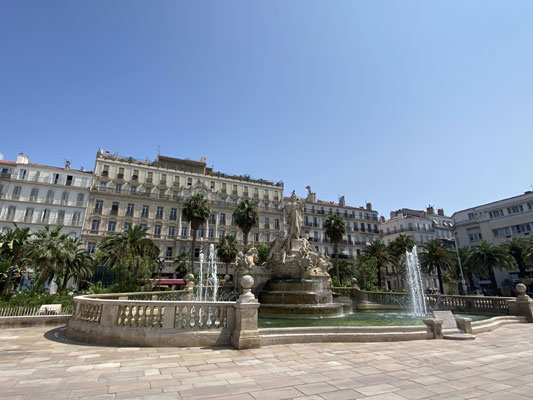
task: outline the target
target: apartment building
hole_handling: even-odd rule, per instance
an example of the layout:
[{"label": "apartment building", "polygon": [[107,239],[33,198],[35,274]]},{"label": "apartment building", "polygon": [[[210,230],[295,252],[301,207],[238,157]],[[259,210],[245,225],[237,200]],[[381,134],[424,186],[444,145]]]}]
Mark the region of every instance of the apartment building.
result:
[{"label": "apartment building", "polygon": [[[482,239],[498,245],[513,237],[531,238],[533,226],[533,191],[528,191],[523,194],[458,211],[453,214],[453,218],[458,245],[462,247],[473,247]],[[494,270],[500,287],[508,285],[518,280],[518,271],[501,270]],[[482,288],[491,286],[489,281],[478,282]],[[529,268],[530,278],[533,278],[533,269]]]},{"label": "apartment building", "polygon": [[269,242],[283,235],[283,182],[276,183],[261,179],[253,179],[248,176],[237,176],[217,172],[207,166],[205,157],[198,161],[158,155],[154,161],[135,159],[105,152],[101,149],[97,152],[94,169],[94,182],[91,188],[87,215],[82,236],[90,253],[94,251],[97,245],[105,236],[122,231],[133,225],[141,225],[148,228],[149,235],[160,249],[162,259],[165,263],[164,274],[171,274],[174,270],[171,263],[181,251],[189,252],[192,239],[190,224],[184,221],[181,214],[184,201],[196,194],[202,194],[209,202],[211,213],[209,220],[198,232],[198,240],[195,254],[197,258],[201,247],[207,256],[208,244],[215,243],[225,234],[234,236],[242,243],[242,233],[231,216],[241,199],[251,199],[259,206],[259,225],[251,230],[248,238],[249,242]]},{"label": "apartment building", "polygon": [[346,234],[339,246],[339,257],[343,258],[354,259],[361,253],[362,249],[365,245],[373,240],[379,239],[379,223],[378,212],[372,209],[371,203],[367,203],[365,207],[357,207],[346,205],[344,196],[340,197],[339,202],[320,200],[316,198],[316,193],[311,192],[311,188],[308,186],[308,194],[304,201],[304,210],[302,228],[302,235],[309,235],[309,241],[315,248],[320,253],[332,256],[334,252],[333,246],[330,242],[323,227],[323,223],[328,216],[332,214],[340,216],[344,219],[346,226]]},{"label": "apartment building", "polygon": [[[387,221],[382,216],[381,225],[381,233],[383,242],[388,245],[394,240],[402,234],[411,237],[417,246],[418,251],[420,251],[420,246],[429,241],[435,239],[446,241],[451,245],[455,246],[453,231],[453,219],[445,215],[443,209],[439,209],[435,212],[434,207],[430,206],[425,210],[416,210],[405,208],[390,212],[390,217]],[[406,283],[403,278],[395,277],[391,266],[389,266],[387,272],[387,286],[391,289],[405,288]],[[438,280],[436,274],[423,274],[422,279],[425,289],[430,288],[438,288]]]},{"label": "apartment building", "polygon": [[62,225],[65,231],[80,238],[89,196],[89,189],[92,182],[92,172],[71,169],[68,160],[63,168],[30,163],[28,156],[20,153],[15,161],[0,161],[0,228],[3,232],[12,227],[14,222],[21,228],[28,227],[32,233],[48,225]]}]

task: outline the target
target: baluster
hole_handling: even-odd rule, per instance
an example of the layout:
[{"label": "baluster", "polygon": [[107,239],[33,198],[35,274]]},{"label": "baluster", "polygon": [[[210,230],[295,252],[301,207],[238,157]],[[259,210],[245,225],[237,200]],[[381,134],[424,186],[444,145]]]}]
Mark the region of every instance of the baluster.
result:
[{"label": "baluster", "polygon": [[200,327],[201,317],[203,307],[200,305],[193,307],[195,308],[194,321],[194,327],[198,328]]}]

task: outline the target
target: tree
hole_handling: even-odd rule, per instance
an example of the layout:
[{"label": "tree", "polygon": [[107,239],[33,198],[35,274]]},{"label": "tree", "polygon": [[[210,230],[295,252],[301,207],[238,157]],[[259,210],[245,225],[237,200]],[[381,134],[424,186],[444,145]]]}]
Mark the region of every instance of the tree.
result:
[{"label": "tree", "polygon": [[259,217],[256,204],[251,200],[245,199],[239,202],[233,214],[234,219],[235,217],[235,222],[243,232],[243,242],[245,246],[248,242],[248,235],[251,229],[259,223]]},{"label": "tree", "polygon": [[174,262],[175,266],[175,270],[177,277],[181,277],[188,273],[187,272],[187,265],[189,261],[190,258],[188,253],[184,252],[180,252],[180,253]]},{"label": "tree", "polygon": [[36,265],[37,279],[37,286],[41,286],[48,281],[53,281],[55,277],[59,279],[65,274],[65,263],[69,256],[69,243],[70,237],[67,233],[63,232],[61,226],[58,225],[52,228],[46,226],[34,234],[34,238],[31,242],[30,254],[32,259]]},{"label": "tree", "polygon": [[338,255],[339,255],[338,246],[339,242],[342,240],[343,236],[346,232],[346,228],[345,221],[340,217],[336,215],[332,214],[325,219],[323,226],[326,234],[334,246],[336,275],[340,281],[340,273]]},{"label": "tree", "polygon": [[136,287],[139,277],[148,278],[153,272],[158,264],[160,251],[151,239],[147,238],[147,228],[140,225],[136,225],[121,233],[114,234],[103,239],[98,248],[99,252],[98,257],[99,261],[104,265],[112,269],[116,275],[121,281],[118,283],[123,287]]},{"label": "tree", "polygon": [[2,280],[3,283],[0,295],[5,296],[9,291],[13,277],[21,270],[26,260],[26,254],[28,246],[28,241],[30,236],[28,228],[22,229],[18,228],[16,224],[14,224],[14,228],[0,235],[0,262],[2,263],[5,276]]},{"label": "tree", "polygon": [[65,258],[61,264],[56,268],[58,273],[62,274],[62,284],[59,291],[63,293],[66,291],[67,282],[72,278],[77,280],[84,279],[88,279],[93,275],[94,269],[94,265],[93,260],[87,250],[83,246],[83,244],[79,238],[73,238],[69,237],[66,241],[65,245],[66,247],[64,254]]},{"label": "tree", "polygon": [[354,271],[354,276],[357,280],[361,289],[366,290],[372,290],[376,287],[374,283],[376,279],[377,269],[378,271],[376,258],[366,256],[363,254],[357,258]]},{"label": "tree", "polygon": [[373,258],[375,261],[377,272],[378,287],[382,288],[382,279],[383,271],[385,267],[391,260],[390,255],[386,248],[385,244],[378,240],[374,240],[368,245],[363,249],[363,254],[368,258]]},{"label": "tree", "polygon": [[437,271],[440,293],[444,295],[443,276],[443,271],[447,273],[452,272],[455,266],[456,261],[455,256],[443,242],[436,239],[432,239],[421,246],[422,252],[419,253],[419,257],[421,268],[425,273],[431,273],[435,270]]},{"label": "tree", "polygon": [[528,277],[527,266],[527,262],[528,256],[531,251],[531,245],[529,241],[523,238],[514,237],[504,242],[504,248],[508,251],[509,255],[513,258],[519,270],[519,278],[524,279]]},{"label": "tree", "polygon": [[194,266],[194,261],[196,242],[197,231],[208,219],[211,213],[210,209],[208,205],[208,200],[204,198],[202,194],[197,194],[190,197],[184,204],[182,211],[183,218],[190,223],[191,227],[192,240],[191,249],[190,268],[192,273]]},{"label": "tree", "polygon": [[405,255],[407,251],[412,251],[413,247],[415,246],[415,242],[413,238],[404,234],[400,234],[397,238],[390,242],[387,248],[387,250],[390,256],[390,262],[392,266],[393,272],[393,276],[397,277],[403,275],[406,269],[405,266]]},{"label": "tree", "polygon": [[238,251],[236,245],[236,239],[232,236],[228,235],[224,235],[220,240],[217,246],[217,255],[220,260],[225,263],[226,267],[226,275],[228,274],[229,264],[234,261],[237,255]]},{"label": "tree", "polygon": [[495,296],[498,292],[498,288],[494,270],[495,268],[502,269],[513,268],[513,261],[507,250],[500,246],[489,243],[484,240],[480,240],[476,246],[472,248],[468,260],[468,264],[476,267],[477,268],[486,268],[490,279],[491,280],[492,292]]},{"label": "tree", "polygon": [[[356,276],[355,266],[353,264],[346,260],[340,260],[339,263],[339,274],[340,272],[339,284],[343,285],[343,282],[347,282],[352,278]],[[334,273],[333,268],[327,272],[330,274],[331,275]]]}]

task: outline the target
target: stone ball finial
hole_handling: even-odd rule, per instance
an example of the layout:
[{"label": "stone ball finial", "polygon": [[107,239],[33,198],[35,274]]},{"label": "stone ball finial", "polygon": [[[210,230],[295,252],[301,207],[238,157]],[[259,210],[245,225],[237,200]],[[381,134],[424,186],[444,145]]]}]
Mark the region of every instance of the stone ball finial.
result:
[{"label": "stone ball finial", "polygon": [[231,276],[228,274],[227,273],[224,277],[225,282],[226,281],[230,281],[231,280]]},{"label": "stone ball finial", "polygon": [[245,275],[241,278],[240,283],[243,289],[250,289],[253,287],[254,281],[253,277],[249,275]]},{"label": "stone ball finial", "polygon": [[524,295],[526,293],[527,289],[526,285],[525,285],[522,283],[518,283],[516,286],[516,291],[517,291],[519,295]]},{"label": "stone ball finial", "polygon": [[188,275],[184,275],[186,276],[184,277],[186,281],[194,281],[194,275],[190,273],[186,274]]}]

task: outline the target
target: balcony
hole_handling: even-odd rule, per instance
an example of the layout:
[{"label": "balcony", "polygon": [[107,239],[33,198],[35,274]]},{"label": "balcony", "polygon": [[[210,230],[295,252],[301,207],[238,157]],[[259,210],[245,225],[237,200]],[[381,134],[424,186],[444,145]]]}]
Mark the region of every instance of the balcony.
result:
[{"label": "balcony", "polygon": [[111,209],[109,215],[113,215],[114,216],[118,215],[118,209]]},{"label": "balcony", "polygon": [[124,180],[124,175],[123,173],[119,173],[118,175],[117,173],[116,179],[119,180]]},{"label": "balcony", "polygon": [[12,173],[8,172],[3,172],[1,173],[0,174],[0,178],[3,179],[11,179]]},{"label": "balcony", "polygon": [[134,210],[126,210],[125,215],[126,216],[133,217],[134,213]]},{"label": "balcony", "polygon": [[141,218],[148,218],[149,214],[148,212],[142,212],[141,214]]},{"label": "balcony", "polygon": [[102,208],[94,208],[93,213],[94,214],[102,214]]},{"label": "balcony", "polygon": [[109,177],[109,171],[105,170],[103,172],[102,170],[101,177],[105,177],[105,178]]}]

